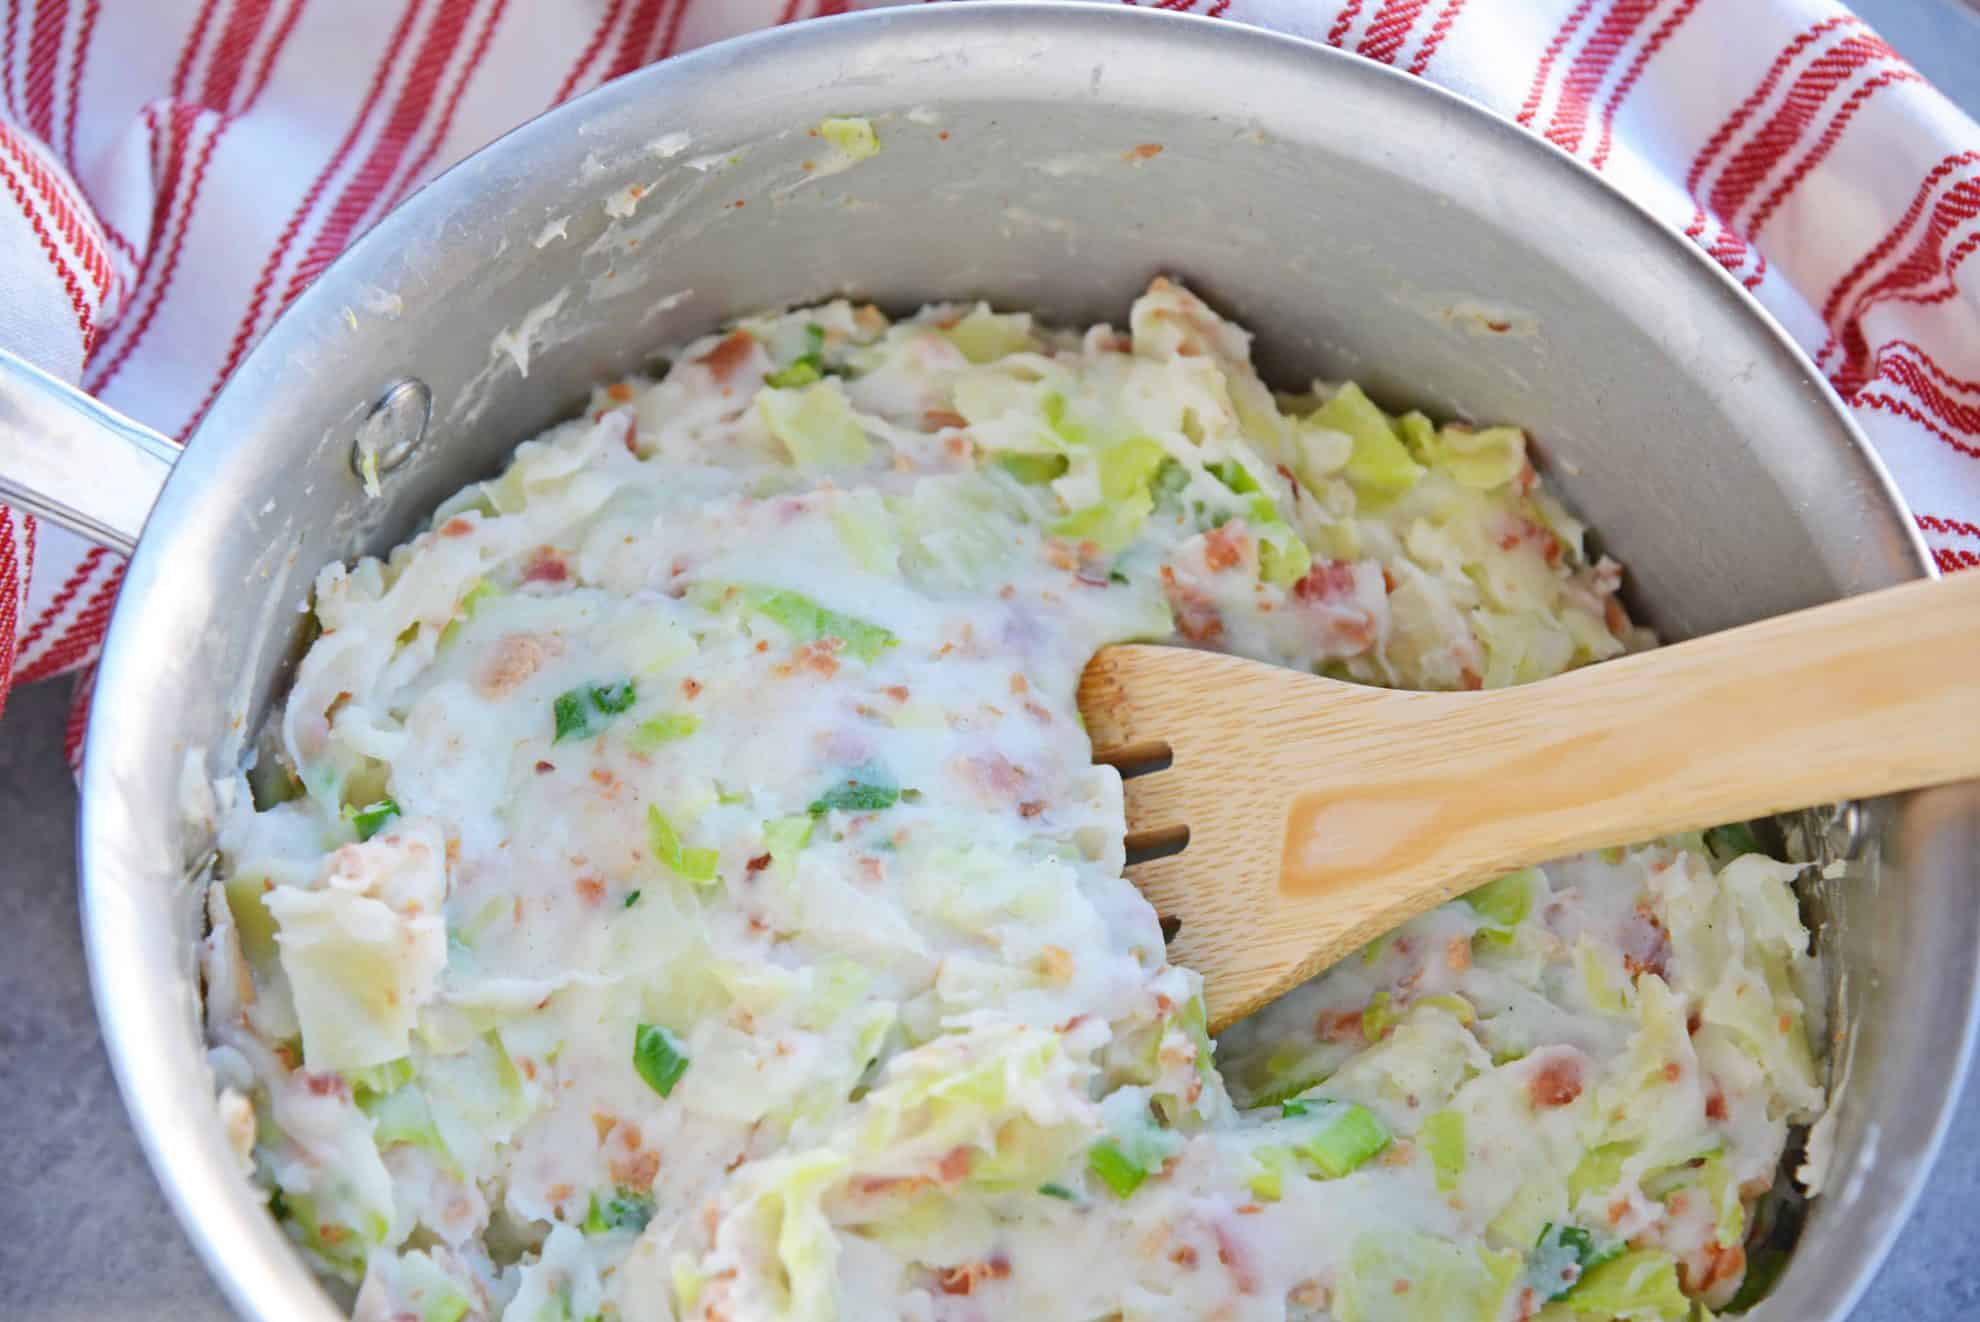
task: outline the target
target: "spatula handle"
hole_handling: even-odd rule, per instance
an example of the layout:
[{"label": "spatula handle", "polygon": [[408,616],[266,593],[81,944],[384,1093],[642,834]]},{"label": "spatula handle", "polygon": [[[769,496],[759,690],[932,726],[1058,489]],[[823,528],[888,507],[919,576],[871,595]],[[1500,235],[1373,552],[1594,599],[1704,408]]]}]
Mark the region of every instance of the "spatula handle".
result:
[{"label": "spatula handle", "polygon": [[1501,776],[1515,818],[1521,780],[1511,763],[1544,770],[1552,793],[1570,792],[1576,811],[1530,822],[1530,863],[1576,849],[1636,840],[1806,806],[1980,777],[1980,573],[1906,584],[1590,667],[1532,687],[1488,695],[1483,719],[1458,739],[1478,776]]}]

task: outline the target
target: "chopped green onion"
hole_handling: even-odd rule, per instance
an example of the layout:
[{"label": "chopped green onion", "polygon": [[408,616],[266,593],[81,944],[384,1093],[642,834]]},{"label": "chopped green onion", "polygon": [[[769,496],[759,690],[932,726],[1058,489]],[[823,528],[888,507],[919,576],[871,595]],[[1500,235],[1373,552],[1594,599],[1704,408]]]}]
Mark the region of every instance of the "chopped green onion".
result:
[{"label": "chopped green onion", "polygon": [[1129,1197],[1145,1180],[1149,1172],[1125,1154],[1111,1142],[1103,1140],[1094,1144],[1088,1154],[1088,1168],[1120,1198]]},{"label": "chopped green onion", "polygon": [[892,807],[902,798],[902,792],[885,773],[871,762],[855,769],[854,774],[827,790],[809,805],[807,812],[816,816],[835,810],[853,812],[876,812]]},{"label": "chopped green onion", "polygon": [[632,706],[636,697],[635,683],[629,680],[584,685],[557,696],[553,704],[555,728],[554,743],[569,738],[587,737],[609,722],[608,718],[622,713]]},{"label": "chopped green onion", "polygon": [[818,360],[810,355],[800,357],[784,367],[768,373],[764,378],[767,385],[782,389],[794,388],[814,383],[821,379],[822,373]]},{"label": "chopped green onion", "polygon": [[692,882],[707,883],[716,880],[719,851],[711,848],[696,848],[684,847],[676,830],[656,806],[648,805],[649,842],[656,857],[675,873]]},{"label": "chopped green onion", "polygon": [[1466,1133],[1465,1118],[1462,1112],[1446,1109],[1434,1113],[1426,1118],[1420,1131],[1423,1144],[1432,1161],[1437,1188],[1445,1193],[1453,1190],[1466,1164]]},{"label": "chopped green onion", "polygon": [[602,1203],[595,1192],[591,1195],[586,1216],[582,1224],[585,1233],[600,1233],[617,1230],[641,1231],[647,1226],[655,1212],[655,1202],[652,1196],[622,1189]]},{"label": "chopped green onion", "polygon": [[640,1077],[655,1091],[663,1097],[668,1097],[689,1066],[690,1061],[678,1039],[664,1027],[642,1023],[637,1025],[633,1053],[633,1063]]},{"label": "chopped green onion", "polygon": [[630,892],[625,898],[624,903],[624,908],[631,908],[638,902],[643,892],[637,889]]},{"label": "chopped green onion", "polygon": [[345,807],[344,814],[353,826],[359,841],[367,841],[377,834],[390,821],[402,812],[395,800],[386,797],[360,808]]},{"label": "chopped green onion", "polygon": [[1250,472],[1236,460],[1206,464],[1207,470],[1235,494],[1246,494],[1258,492],[1262,489]]},{"label": "chopped green onion", "polygon": [[1742,822],[1708,829],[1704,834],[1705,843],[1713,855],[1723,863],[1747,854],[1763,852],[1750,826]]},{"label": "chopped green onion", "polygon": [[1351,1173],[1389,1146],[1391,1137],[1379,1119],[1371,1112],[1358,1104],[1310,1098],[1303,1105],[1301,1114],[1318,1118],[1318,1123],[1305,1140],[1296,1145],[1295,1152],[1317,1167],[1323,1178],[1339,1178]]},{"label": "chopped green onion", "polygon": [[1072,1189],[1052,1181],[1039,1185],[1037,1192],[1042,1195],[1070,1202],[1079,1202],[1079,1197]]}]

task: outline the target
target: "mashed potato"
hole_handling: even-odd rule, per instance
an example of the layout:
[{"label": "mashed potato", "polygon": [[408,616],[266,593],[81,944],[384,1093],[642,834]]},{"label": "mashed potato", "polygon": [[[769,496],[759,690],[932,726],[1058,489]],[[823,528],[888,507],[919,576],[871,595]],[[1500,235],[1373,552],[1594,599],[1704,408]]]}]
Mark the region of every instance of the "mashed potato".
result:
[{"label": "mashed potato", "polygon": [[205,955],[212,1056],[244,1155],[294,1241],[374,1319],[946,1319],[1679,1319],[1734,1292],[1752,1199],[1771,1184],[1789,1130],[1823,1105],[1809,1038],[1809,946],[1781,862],[1681,838],[1520,872],[1422,917],[1211,1043],[1194,974],[1167,963],[1155,914],[1124,877],[1119,777],[1092,762],[1073,696],[1084,661],[1106,642],[1174,639],[1378,684],[1444,689],[1525,682],[1650,643],[1616,604],[1619,567],[1584,553],[1583,530],[1538,483],[1519,430],[1387,416],[1351,384],[1275,399],[1250,368],[1247,335],[1170,281],[1155,281],[1122,331],[1054,332],[983,307],[934,306],[901,323],[843,301],[753,321],[687,346],[665,377],[604,387],[583,415],[522,446],[504,475],[460,492],[409,545],[319,577],[314,641],[248,786],[234,786]]}]

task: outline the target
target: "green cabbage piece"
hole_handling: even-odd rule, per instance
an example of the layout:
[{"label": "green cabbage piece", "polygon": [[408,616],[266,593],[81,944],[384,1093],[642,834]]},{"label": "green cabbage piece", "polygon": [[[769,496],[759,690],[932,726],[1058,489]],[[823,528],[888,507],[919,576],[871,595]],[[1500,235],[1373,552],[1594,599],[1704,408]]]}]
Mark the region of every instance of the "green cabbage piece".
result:
[{"label": "green cabbage piece", "polygon": [[1619,1322],[1681,1322],[1691,1316],[1691,1302],[1679,1288],[1674,1255],[1662,1250],[1642,1249],[1629,1251],[1593,1267],[1567,1293],[1562,1301],[1576,1313]]},{"label": "green cabbage piece", "polygon": [[744,609],[778,624],[799,644],[834,638],[842,641],[846,653],[869,664],[900,641],[897,636],[885,628],[832,610],[801,594],[787,590],[738,585],[732,590]]},{"label": "green cabbage piece", "polygon": [[647,813],[649,842],[654,856],[676,874],[696,884],[712,884],[718,877],[719,851],[713,848],[685,847],[677,831],[656,805],[649,805]]},{"label": "green cabbage piece", "polygon": [[1101,1140],[1093,1145],[1088,1154],[1088,1169],[1118,1197],[1125,1198],[1134,1193],[1150,1174],[1149,1169],[1125,1153],[1113,1141]]},{"label": "green cabbage piece", "polygon": [[1339,1322],[1496,1322],[1517,1279],[1522,1260],[1516,1253],[1473,1249],[1406,1229],[1367,1231],[1357,1238],[1336,1291],[1333,1307]]},{"label": "green cabbage piece", "polygon": [[1349,382],[1304,421],[1310,424],[1350,436],[1353,448],[1343,471],[1366,507],[1376,509],[1408,492],[1427,470],[1412,458],[1386,413],[1370,401],[1356,384]]},{"label": "green cabbage piece", "polygon": [[634,748],[643,751],[651,751],[665,744],[690,736],[700,728],[700,719],[694,715],[682,713],[668,713],[639,723],[635,726],[629,741]]},{"label": "green cabbage piece", "polygon": [[1113,553],[1122,550],[1133,541],[1154,509],[1154,500],[1148,491],[1142,489],[1116,501],[1098,503],[1067,515],[1051,525],[1049,530],[1053,535],[1077,542],[1090,542],[1104,552]]},{"label": "green cabbage piece", "polygon": [[1064,454],[1011,452],[997,455],[994,461],[1019,482],[1028,485],[1045,485],[1065,474],[1069,467],[1069,460]]},{"label": "green cabbage piece", "polygon": [[1480,919],[1479,937],[1497,944],[1510,944],[1515,928],[1530,915],[1543,878],[1537,869],[1527,868],[1503,876],[1461,897]]},{"label": "green cabbage piece", "polygon": [[774,867],[780,876],[789,879],[795,875],[796,855],[809,841],[815,822],[814,816],[806,814],[776,819],[765,823],[763,830],[766,851],[771,855]]},{"label": "green cabbage piece", "polygon": [[861,570],[878,575],[893,576],[899,573],[899,563],[902,549],[894,530],[892,516],[883,497],[871,490],[845,492],[831,512],[832,522],[842,541]]},{"label": "green cabbage piece", "polygon": [[879,152],[881,147],[870,121],[864,117],[829,117],[819,122],[818,133],[823,139],[855,162],[867,159]]},{"label": "green cabbage piece", "polygon": [[1426,419],[1421,444],[1413,448],[1419,459],[1459,484],[1473,490],[1490,491],[1514,481],[1526,466],[1525,435],[1520,429],[1506,425],[1475,430],[1460,424],[1448,424],[1430,434]]},{"label": "green cabbage piece", "polygon": [[987,364],[1011,354],[1027,351],[1032,345],[1031,319],[1028,314],[999,315],[980,305],[942,333],[959,349],[972,364]]},{"label": "green cabbage piece", "polygon": [[859,467],[871,459],[874,447],[842,391],[833,382],[821,381],[796,391],[767,387],[757,395],[757,408],[772,435],[786,448],[796,466],[805,471]]},{"label": "green cabbage piece", "polygon": [[876,763],[869,762],[853,769],[850,775],[836,782],[808,805],[807,812],[815,816],[835,810],[856,813],[881,811],[894,806],[902,798],[902,791],[885,770]]}]

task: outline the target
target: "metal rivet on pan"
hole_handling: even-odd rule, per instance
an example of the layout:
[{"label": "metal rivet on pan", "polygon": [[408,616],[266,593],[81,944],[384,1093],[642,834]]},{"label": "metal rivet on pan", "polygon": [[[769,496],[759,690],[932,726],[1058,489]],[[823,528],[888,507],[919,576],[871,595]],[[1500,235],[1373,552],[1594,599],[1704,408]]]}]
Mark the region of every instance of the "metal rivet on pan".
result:
[{"label": "metal rivet on pan", "polygon": [[425,437],[431,410],[431,391],[423,381],[406,377],[385,390],[358,428],[351,459],[353,470],[369,483],[378,475],[391,472],[405,463]]}]

